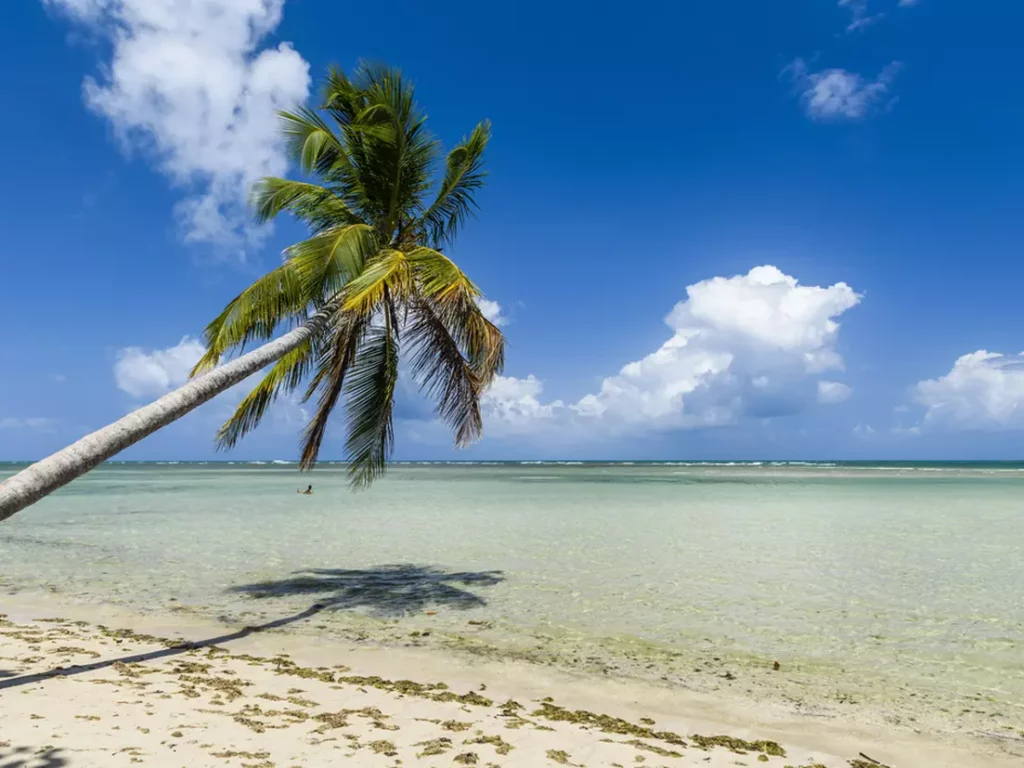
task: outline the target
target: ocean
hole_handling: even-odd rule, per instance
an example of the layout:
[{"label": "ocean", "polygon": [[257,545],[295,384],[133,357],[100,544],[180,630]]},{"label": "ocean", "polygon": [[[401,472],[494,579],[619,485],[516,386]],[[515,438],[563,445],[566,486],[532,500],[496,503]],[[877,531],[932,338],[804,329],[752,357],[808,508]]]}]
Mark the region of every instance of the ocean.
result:
[{"label": "ocean", "polygon": [[[977,727],[988,718],[1024,720],[1024,463],[852,463],[752,462],[396,464],[370,491],[352,494],[342,465],[321,465],[312,475],[300,475],[292,463],[109,463],[0,525],[0,612],[3,595],[44,591],[75,601],[113,603],[136,612],[188,612],[240,624],[285,619],[282,630],[373,642],[435,646],[455,652],[524,658],[588,674],[634,676],[711,691],[726,687],[816,711],[855,704],[890,722],[934,721],[937,727]],[[19,467],[0,464],[0,479]],[[312,482],[313,496],[295,493]],[[772,677],[775,660],[786,674]]]}]

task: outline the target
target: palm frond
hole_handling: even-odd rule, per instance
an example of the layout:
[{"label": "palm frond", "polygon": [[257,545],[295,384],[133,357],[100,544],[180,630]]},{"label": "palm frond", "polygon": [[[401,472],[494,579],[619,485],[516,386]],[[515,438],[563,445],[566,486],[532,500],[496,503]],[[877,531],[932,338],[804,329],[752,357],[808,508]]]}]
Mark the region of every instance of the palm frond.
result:
[{"label": "palm frond", "polygon": [[328,69],[321,92],[321,100],[322,108],[343,128],[352,123],[365,106],[365,94],[362,88],[354,82],[338,67],[333,66]]},{"label": "palm frond", "polygon": [[324,174],[330,171],[339,163],[346,164],[347,158],[346,149],[328,124],[315,110],[303,107],[293,112],[283,111],[279,113],[285,145],[289,155],[305,174]]},{"label": "palm frond", "polygon": [[306,293],[304,283],[293,264],[287,262],[256,281],[236,297],[206,328],[203,335],[207,351],[194,368],[190,375],[195,376],[217,365],[224,354],[230,350],[244,347],[252,341],[269,339],[282,324],[306,319],[308,306],[314,297]]},{"label": "palm frond", "polygon": [[423,207],[423,196],[430,187],[431,169],[437,158],[438,144],[426,129],[426,120],[415,101],[413,86],[404,78],[399,70],[376,64],[362,63],[351,80],[344,83],[339,89],[346,94],[345,88],[356,87],[361,92],[360,109],[350,116],[346,133],[351,132],[348,142],[354,163],[358,166],[368,199],[378,214],[382,238],[395,242],[401,241],[409,224],[416,220],[415,212]]},{"label": "palm frond", "polygon": [[434,402],[438,416],[453,429],[457,445],[462,448],[479,438],[483,428],[480,407],[480,397],[484,388],[481,378],[470,362],[465,358],[456,340],[428,302],[418,301],[412,304],[404,337],[412,347],[411,374]]},{"label": "palm frond", "polygon": [[484,121],[477,126],[471,134],[449,152],[446,161],[445,175],[436,199],[423,215],[422,220],[429,235],[431,244],[436,248],[452,243],[458,231],[477,207],[474,195],[483,185],[486,175],[483,169],[483,156],[491,135],[490,121]]},{"label": "palm frond", "polygon": [[484,387],[488,386],[503,370],[505,341],[500,329],[485,317],[474,298],[464,293],[449,293],[434,304],[435,312],[463,351]]},{"label": "palm frond", "polygon": [[301,383],[308,373],[313,360],[314,342],[312,337],[305,342],[282,357],[271,367],[264,377],[239,404],[233,414],[219,429],[216,435],[216,443],[219,450],[226,450],[234,447],[243,436],[257,427],[268,409],[281,393],[294,391]]},{"label": "palm frond", "polygon": [[408,256],[420,295],[431,301],[437,314],[452,334],[483,382],[488,385],[504,366],[504,337],[496,326],[484,317],[476,300],[482,295],[473,282],[448,258],[434,249],[419,247],[410,251]]},{"label": "palm frond", "polygon": [[366,261],[377,249],[375,229],[365,224],[349,224],[327,228],[315,235],[288,248],[285,253],[296,273],[303,282],[304,290],[311,296],[324,297],[338,294],[348,282],[363,272]]},{"label": "palm frond", "polygon": [[390,249],[381,252],[368,262],[362,272],[346,285],[344,310],[368,316],[384,302],[385,293],[390,289],[396,298],[402,298],[409,292],[411,283],[410,264],[406,254],[399,250]]},{"label": "palm frond", "polygon": [[316,412],[303,432],[300,461],[300,469],[311,470],[315,465],[332,413],[343,390],[347,376],[354,362],[368,323],[365,318],[338,313],[329,344],[325,344],[317,362],[317,370],[307,389],[304,400],[309,400],[315,392],[319,392]]},{"label": "palm frond", "polygon": [[407,257],[418,284],[424,296],[433,299],[440,299],[447,295],[455,293],[464,294],[474,299],[481,295],[479,290],[459,268],[456,264],[439,251],[424,247],[415,247],[408,252]]},{"label": "palm frond", "polygon": [[366,488],[384,471],[394,443],[393,420],[393,399],[398,377],[398,341],[389,311],[385,311],[383,325],[368,328],[348,377],[347,398],[348,439],[345,447],[348,455],[350,481],[355,488]]},{"label": "palm frond", "polygon": [[268,176],[255,184],[251,196],[251,203],[258,224],[266,223],[284,210],[306,223],[316,232],[343,224],[360,223],[360,218],[332,190],[319,185]]}]

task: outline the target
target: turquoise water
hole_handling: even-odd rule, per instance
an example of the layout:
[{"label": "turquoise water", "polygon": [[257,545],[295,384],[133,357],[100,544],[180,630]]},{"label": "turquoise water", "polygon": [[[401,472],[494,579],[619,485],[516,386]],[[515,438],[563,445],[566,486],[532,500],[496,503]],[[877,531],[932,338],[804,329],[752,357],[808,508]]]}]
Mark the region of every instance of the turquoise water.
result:
[{"label": "turquoise water", "polygon": [[[0,526],[0,592],[46,589],[80,600],[115,602],[137,611],[185,610],[237,620],[282,618],[322,602],[332,608],[289,628],[396,642],[430,630],[429,643],[518,655],[606,674],[640,675],[710,690],[719,684],[719,669],[736,670],[749,693],[815,702],[842,699],[846,690],[912,717],[926,710],[958,714],[970,700],[979,717],[1018,717],[1024,709],[1024,463],[1012,464],[544,464],[398,465],[371,491],[353,496],[345,487],[344,467],[327,465],[307,477],[286,464],[108,464]],[[796,675],[784,685],[759,671],[776,658]],[[310,481],[312,497],[295,494]],[[0,478],[16,469],[0,464]]]}]

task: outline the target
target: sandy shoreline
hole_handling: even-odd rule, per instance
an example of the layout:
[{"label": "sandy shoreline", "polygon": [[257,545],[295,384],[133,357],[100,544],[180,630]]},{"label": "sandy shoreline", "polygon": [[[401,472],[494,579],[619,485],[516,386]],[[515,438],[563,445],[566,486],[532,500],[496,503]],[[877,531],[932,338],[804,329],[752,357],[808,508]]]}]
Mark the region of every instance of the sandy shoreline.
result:
[{"label": "sandy shoreline", "polygon": [[684,766],[870,766],[861,752],[894,768],[1017,765],[1023,743],[1010,733],[989,743],[898,728],[869,727],[840,719],[793,715],[777,707],[636,682],[586,678],[522,663],[475,660],[411,649],[382,649],[269,631],[246,633],[186,617],[141,617],[106,609],[33,601],[32,607],[21,599],[3,601],[8,615],[0,626],[0,765],[56,766],[318,766],[340,761],[369,766],[427,765],[536,766],[566,764],[589,766],[663,765]]}]

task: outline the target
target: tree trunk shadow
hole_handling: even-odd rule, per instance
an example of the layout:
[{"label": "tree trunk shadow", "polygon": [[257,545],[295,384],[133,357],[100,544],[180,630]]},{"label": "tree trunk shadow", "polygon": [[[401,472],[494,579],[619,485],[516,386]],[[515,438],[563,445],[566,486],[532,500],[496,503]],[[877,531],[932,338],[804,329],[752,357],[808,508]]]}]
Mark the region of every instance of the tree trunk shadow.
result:
[{"label": "tree trunk shadow", "polygon": [[[109,667],[119,662],[128,664],[146,662],[177,655],[193,650],[234,641],[252,634],[284,626],[309,617],[323,610],[324,606],[315,604],[309,608],[299,613],[258,625],[248,626],[236,631],[198,641],[186,641],[163,649],[111,658],[86,664],[52,669],[48,671],[0,680],[0,691],[57,677],[68,677]],[[8,768],[1,764],[0,768]]]}]

